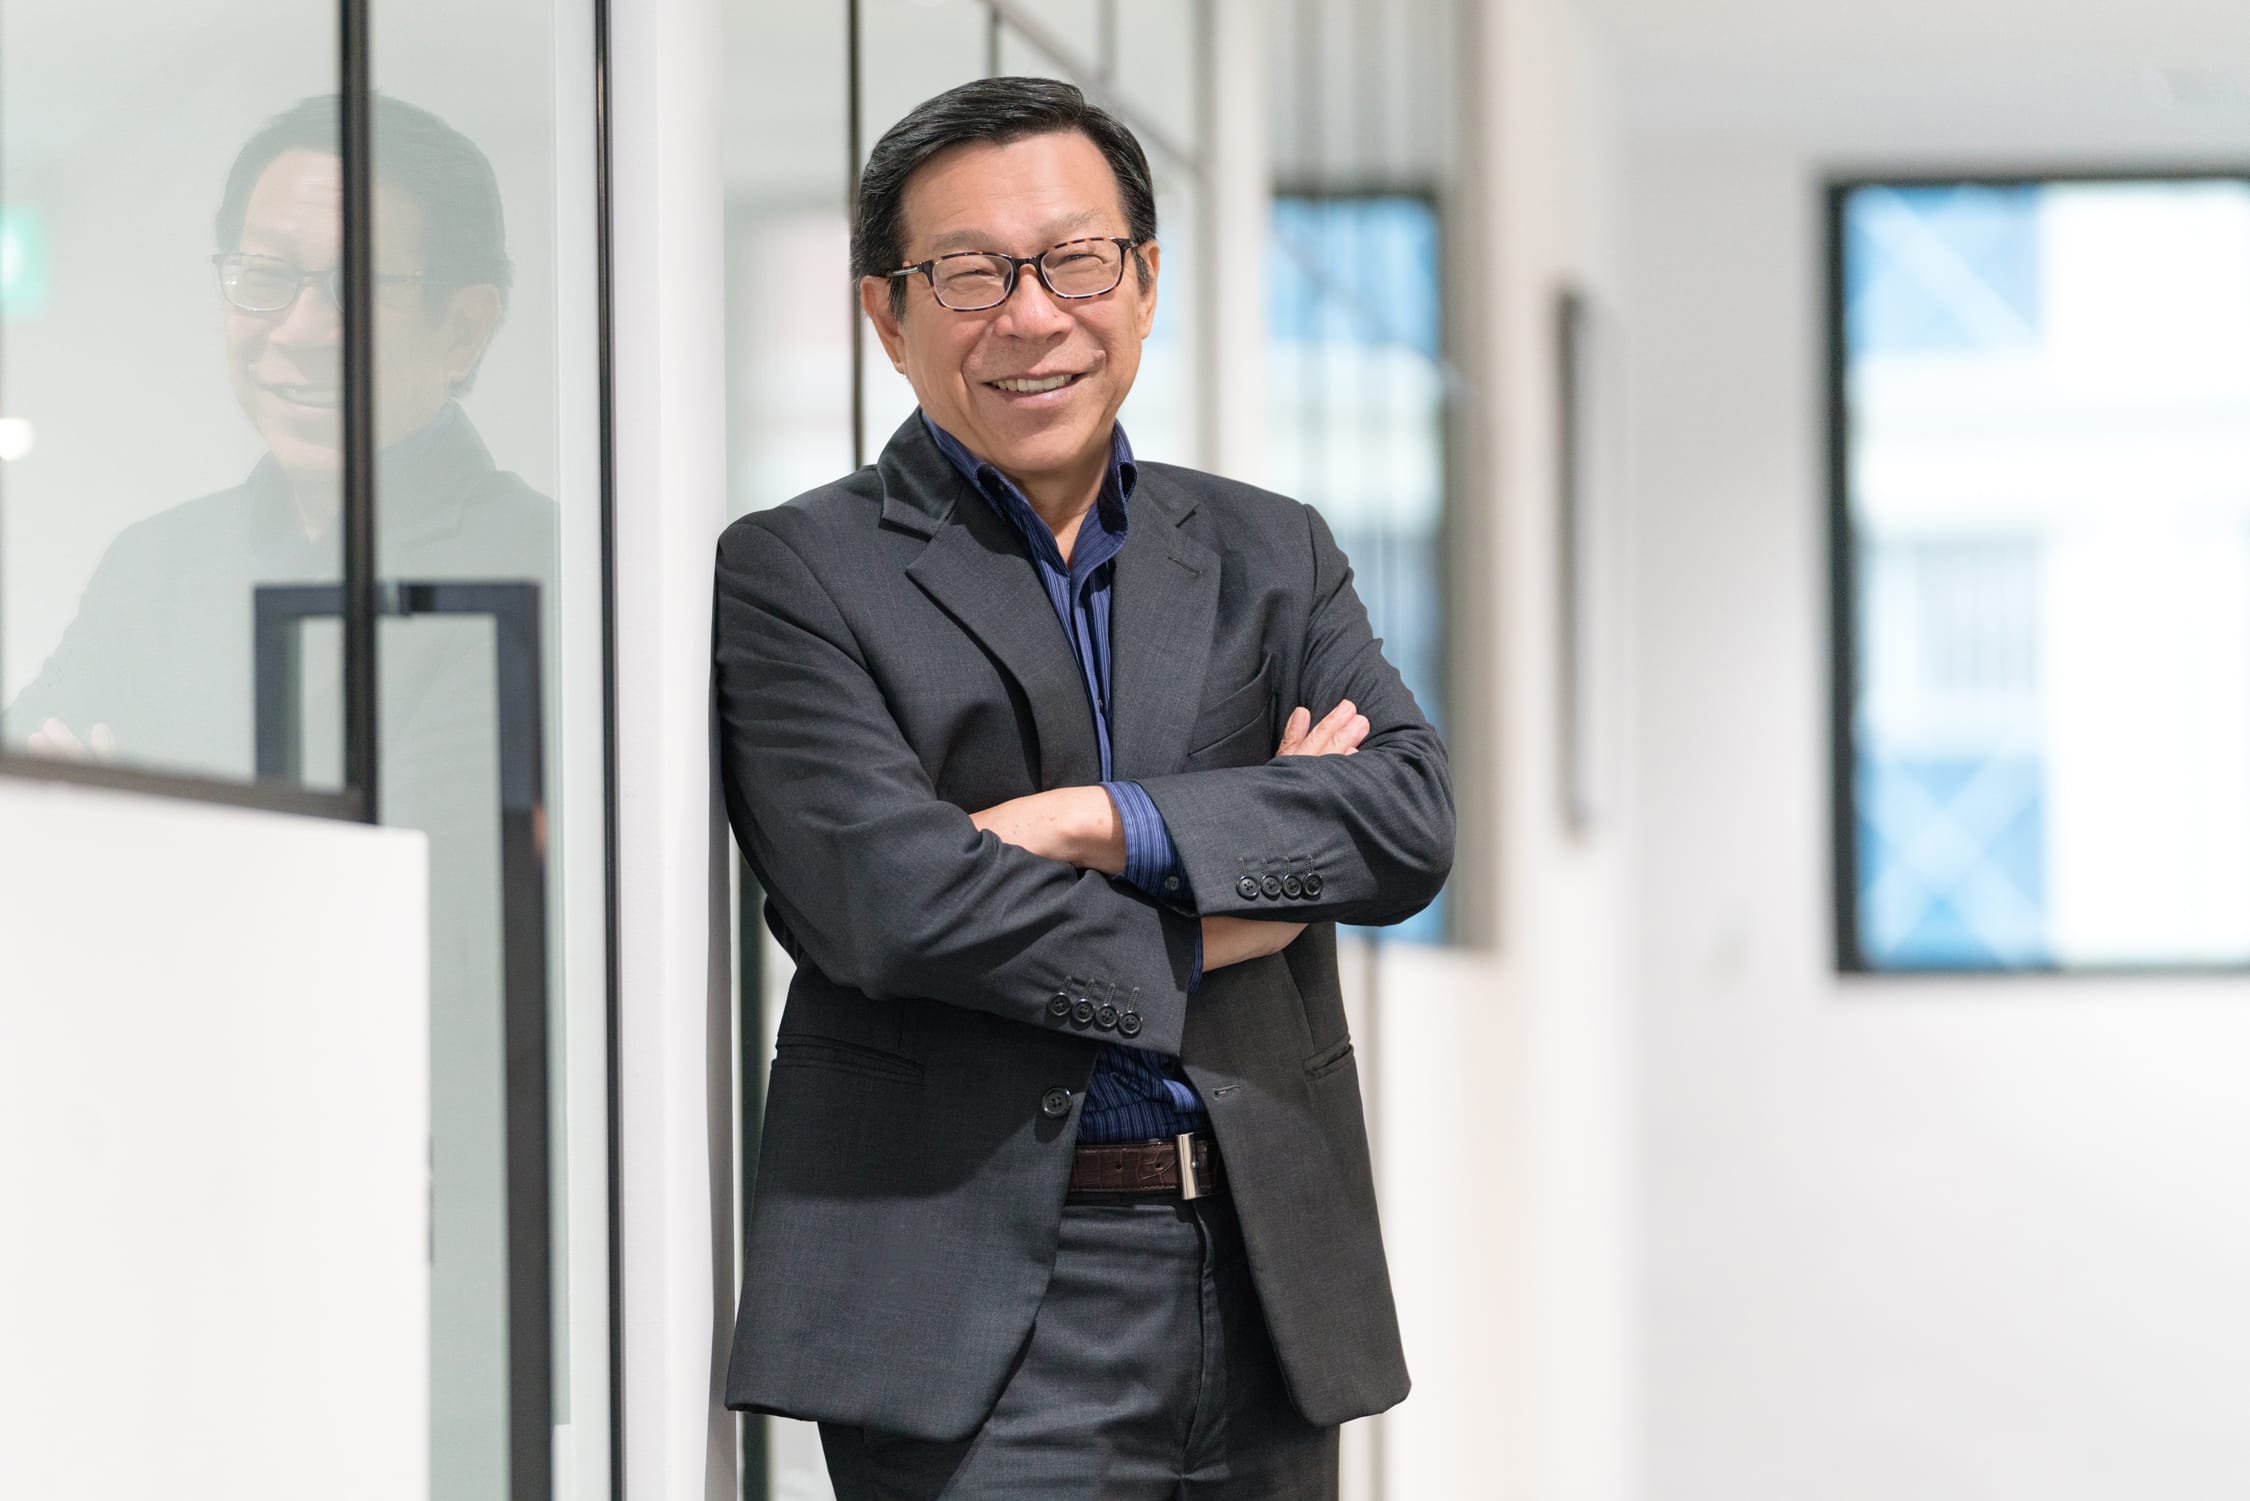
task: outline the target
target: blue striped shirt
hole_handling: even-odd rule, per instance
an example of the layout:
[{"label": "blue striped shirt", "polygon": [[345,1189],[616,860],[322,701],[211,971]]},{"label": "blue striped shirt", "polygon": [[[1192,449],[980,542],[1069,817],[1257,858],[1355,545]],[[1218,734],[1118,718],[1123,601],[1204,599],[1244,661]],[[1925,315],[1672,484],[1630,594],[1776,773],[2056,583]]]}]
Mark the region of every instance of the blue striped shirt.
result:
[{"label": "blue striped shirt", "polygon": [[[1104,786],[1118,809],[1126,844],[1124,879],[1156,899],[1188,909],[1190,892],[1177,850],[1152,799],[1135,781],[1112,781],[1110,608],[1113,561],[1127,537],[1127,508],[1138,474],[1122,427],[1113,425],[1111,462],[1093,509],[1081,523],[1067,565],[1052,533],[1018,488],[992,465],[979,460],[924,414],[924,421],[938,447],[987,502],[1020,532],[1079,666],[1097,739]],[[1101,1048],[1080,1117],[1079,1141],[1096,1144],[1163,1138],[1208,1128],[1208,1113],[1174,1057],[1106,1043]],[[1199,942],[1189,990],[1201,979]]]}]

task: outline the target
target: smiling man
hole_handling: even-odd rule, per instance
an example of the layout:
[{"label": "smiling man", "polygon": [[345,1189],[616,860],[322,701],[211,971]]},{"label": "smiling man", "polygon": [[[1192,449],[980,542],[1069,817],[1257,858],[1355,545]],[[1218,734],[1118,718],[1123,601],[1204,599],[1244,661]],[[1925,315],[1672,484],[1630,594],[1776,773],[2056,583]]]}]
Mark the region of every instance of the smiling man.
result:
[{"label": "smiling man", "polygon": [[1338,985],[1333,924],[1398,922],[1430,902],[1450,867],[1454,817],[1445,750],[1374,641],[1329,529],[1304,505],[1205,474],[1136,459],[1118,422],[1156,307],[1160,262],[1148,161],[1129,131],[1066,84],[999,77],[923,103],[878,142],[862,174],[852,252],[864,311],[920,402],[873,467],[729,527],[718,554],[716,668],[724,787],[736,835],[768,893],[767,921],[797,965],[776,1046],[727,1394],[731,1406],[818,1420],[839,1498],[1315,1498],[1335,1493],[1336,1425],[1397,1403],[1408,1387],[1376,1217],[1357,1075]]}]

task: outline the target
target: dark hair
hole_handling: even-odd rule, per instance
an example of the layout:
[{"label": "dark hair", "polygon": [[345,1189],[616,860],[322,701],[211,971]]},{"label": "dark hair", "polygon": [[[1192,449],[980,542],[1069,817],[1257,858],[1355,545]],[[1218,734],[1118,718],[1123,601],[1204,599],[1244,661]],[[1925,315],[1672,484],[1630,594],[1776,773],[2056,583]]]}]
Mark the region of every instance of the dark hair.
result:
[{"label": "dark hair", "polygon": [[[505,304],[512,278],[496,175],[487,157],[471,140],[431,112],[378,93],[370,104],[378,180],[402,193],[421,210],[423,271],[434,289],[492,284]],[[224,253],[238,248],[251,195],[263,171],[287,152],[300,149],[338,154],[340,122],[336,95],[310,97],[270,120],[241,148],[230,172],[214,221],[217,248]]]},{"label": "dark hair", "polygon": [[[851,244],[853,278],[886,276],[900,265],[905,254],[904,193],[911,176],[934,156],[954,146],[979,142],[1003,145],[1035,135],[1075,131],[1094,142],[1113,171],[1141,285],[1148,285],[1149,269],[1137,246],[1155,238],[1157,226],[1154,188],[1147,156],[1131,131],[1107,111],[1088,102],[1079,88],[1057,80],[1031,77],[995,77],[968,82],[924,101],[889,129],[874,146],[860,177]],[[893,313],[904,313],[906,279],[890,282]]]}]

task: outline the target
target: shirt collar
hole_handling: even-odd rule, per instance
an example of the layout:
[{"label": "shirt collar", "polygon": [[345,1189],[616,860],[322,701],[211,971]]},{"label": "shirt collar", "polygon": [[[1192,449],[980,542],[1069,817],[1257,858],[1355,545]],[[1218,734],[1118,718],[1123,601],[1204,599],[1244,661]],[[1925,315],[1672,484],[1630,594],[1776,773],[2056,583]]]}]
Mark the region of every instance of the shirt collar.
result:
[{"label": "shirt collar", "polygon": [[1083,525],[1069,568],[1065,568],[1052,533],[1017,486],[988,461],[979,459],[923,412],[922,419],[937,447],[987,502],[1015,524],[1037,556],[1055,571],[1082,577],[1111,559],[1122,547],[1128,532],[1127,506],[1137,485],[1137,466],[1121,423],[1112,425],[1110,462],[1092,514],[1093,534],[1087,534]]}]

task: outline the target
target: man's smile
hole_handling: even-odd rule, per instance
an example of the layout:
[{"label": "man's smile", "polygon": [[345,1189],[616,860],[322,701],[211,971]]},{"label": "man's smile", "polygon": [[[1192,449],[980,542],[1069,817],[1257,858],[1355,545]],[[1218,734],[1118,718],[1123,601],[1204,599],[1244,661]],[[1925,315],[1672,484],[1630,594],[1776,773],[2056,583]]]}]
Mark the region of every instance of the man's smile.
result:
[{"label": "man's smile", "polygon": [[983,382],[988,388],[1010,396],[1035,396],[1061,390],[1077,382],[1090,372],[1074,371],[1004,377]]}]

